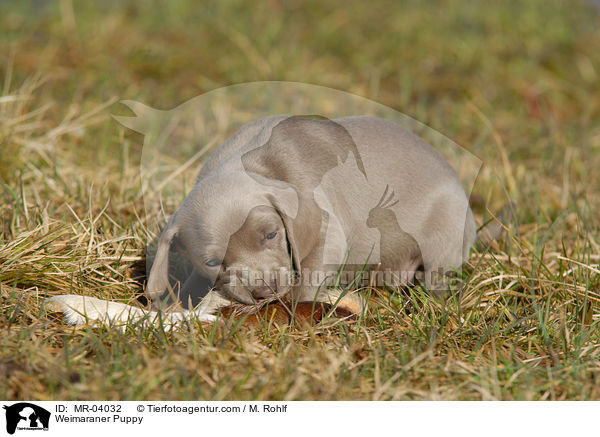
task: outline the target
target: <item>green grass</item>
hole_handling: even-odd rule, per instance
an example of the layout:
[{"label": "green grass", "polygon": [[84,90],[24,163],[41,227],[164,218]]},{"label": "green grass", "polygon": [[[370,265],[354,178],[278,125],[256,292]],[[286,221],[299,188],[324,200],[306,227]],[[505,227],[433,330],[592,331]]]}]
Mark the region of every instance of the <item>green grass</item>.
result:
[{"label": "green grass", "polygon": [[[343,8],[317,2],[267,2],[256,5],[238,1],[197,3],[50,2],[40,9],[27,2],[0,4],[0,399],[423,399],[600,400],[600,70],[600,10],[583,2],[536,1],[479,3],[451,0],[432,2],[346,2]],[[498,174],[518,204],[517,221],[506,241],[485,253],[475,253],[465,271],[466,288],[442,303],[415,289],[408,296],[374,292],[367,315],[355,323],[332,319],[312,328],[268,326],[255,330],[190,325],[175,333],[154,329],[120,331],[95,327],[74,328],[45,313],[40,303],[47,296],[69,292],[132,302],[142,291],[132,272],[152,235],[148,230],[156,216],[146,217],[140,196],[139,164],[143,139],[110,119],[110,113],[130,115],[115,101],[131,98],[165,110],[219,86],[257,80],[290,80],[329,86],[377,100],[434,128],[481,158],[486,164],[474,190],[495,208],[503,202],[493,173]]]}]

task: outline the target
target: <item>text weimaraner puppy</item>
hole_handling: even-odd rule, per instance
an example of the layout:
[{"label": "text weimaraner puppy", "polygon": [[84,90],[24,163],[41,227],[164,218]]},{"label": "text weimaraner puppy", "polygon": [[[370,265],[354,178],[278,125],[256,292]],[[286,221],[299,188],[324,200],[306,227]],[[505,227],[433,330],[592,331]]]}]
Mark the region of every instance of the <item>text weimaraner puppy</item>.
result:
[{"label": "text weimaraner puppy", "polygon": [[[189,278],[175,292],[183,303],[201,297],[200,304],[193,309],[160,315],[169,324],[193,316],[203,321],[213,321],[218,310],[234,303],[250,305],[275,298],[295,302],[332,302],[351,312],[359,312],[363,301],[355,295],[340,293],[340,286],[357,283],[357,270],[371,279],[384,278],[380,285],[403,286],[419,281],[431,289],[439,289],[443,274],[459,267],[466,261],[476,238],[476,226],[467,198],[456,173],[434,149],[412,133],[392,122],[375,117],[355,116],[330,120],[311,117],[273,116],[244,125],[213,154],[203,167],[194,186],[162,232],[145,293],[156,301],[174,288],[169,278],[169,254],[176,247],[190,261],[194,269]],[[62,295],[48,299],[49,307],[64,312],[72,324],[97,319],[112,322],[156,317],[158,313],[121,304],[82,296]]]}]

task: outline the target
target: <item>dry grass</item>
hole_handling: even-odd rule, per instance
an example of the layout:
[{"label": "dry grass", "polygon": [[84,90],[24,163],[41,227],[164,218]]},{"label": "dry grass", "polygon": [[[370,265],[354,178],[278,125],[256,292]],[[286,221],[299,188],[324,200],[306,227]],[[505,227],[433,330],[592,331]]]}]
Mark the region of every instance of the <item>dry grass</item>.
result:
[{"label": "dry grass", "polygon": [[[316,3],[305,8],[272,2],[269,12],[233,2],[221,2],[197,14],[186,1],[159,11],[132,3],[106,10],[76,4],[74,17],[54,4],[33,17],[26,4],[0,7],[0,69],[3,73],[0,117],[0,398],[13,399],[564,399],[600,399],[600,176],[600,35],[597,11],[587,4],[550,2],[503,3],[476,7],[472,2],[446,1],[439,4],[367,7],[358,2],[338,11]],[[487,162],[475,190],[486,199],[495,188],[491,168],[501,175],[512,197],[519,201],[517,220],[506,242],[485,253],[475,253],[464,273],[466,289],[442,303],[415,288],[409,295],[373,293],[369,314],[356,323],[330,320],[310,329],[270,326],[252,331],[191,325],[177,332],[129,329],[126,333],[104,328],[73,328],[46,314],[40,304],[44,297],[65,292],[129,301],[142,290],[130,273],[152,237],[150,219],[143,214],[138,171],[142,140],[110,120],[108,107],[120,96],[167,108],[218,85],[260,79],[288,79],[335,86],[379,100],[445,133]]]}]

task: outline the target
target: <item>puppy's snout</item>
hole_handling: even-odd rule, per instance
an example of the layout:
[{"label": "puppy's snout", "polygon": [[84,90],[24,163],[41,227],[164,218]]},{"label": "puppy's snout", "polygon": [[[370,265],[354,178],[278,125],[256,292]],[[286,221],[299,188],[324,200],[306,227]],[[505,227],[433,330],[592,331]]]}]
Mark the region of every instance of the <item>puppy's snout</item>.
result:
[{"label": "puppy's snout", "polygon": [[255,299],[264,299],[272,296],[277,293],[277,285],[273,282],[260,286],[255,287],[252,291],[252,295],[253,295]]}]

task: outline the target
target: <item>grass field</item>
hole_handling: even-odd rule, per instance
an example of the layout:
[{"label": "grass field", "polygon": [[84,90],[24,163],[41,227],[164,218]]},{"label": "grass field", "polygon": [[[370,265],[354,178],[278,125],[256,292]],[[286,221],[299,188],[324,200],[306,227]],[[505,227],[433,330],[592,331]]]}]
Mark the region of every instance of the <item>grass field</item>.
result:
[{"label": "grass field", "polygon": [[[413,1],[345,2],[343,8],[320,2],[270,1],[252,5],[243,1],[197,2],[1,2],[0,10],[0,399],[116,399],[459,400],[600,400],[600,8],[585,2],[534,0],[523,2]],[[498,209],[503,201],[494,195],[493,173],[498,174],[518,206],[516,220],[505,242],[484,253],[474,253],[465,271],[465,289],[441,303],[416,288],[406,297],[384,292],[374,293],[368,314],[358,321],[327,320],[315,327],[271,326],[255,330],[190,325],[179,331],[129,329],[125,332],[99,327],[71,327],[42,309],[42,299],[56,294],[73,293],[130,302],[143,291],[131,272],[153,237],[140,197],[139,164],[143,138],[113,121],[110,114],[129,114],[117,101],[130,98],[165,110],[216,87],[258,80],[288,80],[329,86],[373,99],[413,117],[449,137],[487,163],[474,192]]]}]

